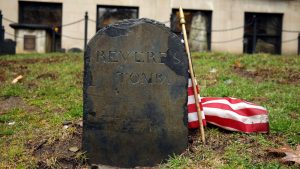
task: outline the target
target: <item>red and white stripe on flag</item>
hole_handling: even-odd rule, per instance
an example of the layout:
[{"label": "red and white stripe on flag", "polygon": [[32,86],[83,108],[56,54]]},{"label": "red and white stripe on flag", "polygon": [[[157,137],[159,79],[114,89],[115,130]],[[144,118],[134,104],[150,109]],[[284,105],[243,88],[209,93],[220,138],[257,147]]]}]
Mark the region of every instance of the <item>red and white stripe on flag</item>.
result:
[{"label": "red and white stripe on flag", "polygon": [[[191,79],[189,79],[188,82],[188,100],[187,104],[188,110],[188,127],[191,128],[198,128],[200,126],[199,124],[197,110],[194,94],[194,92]],[[202,116],[202,122],[204,126],[206,125],[205,114],[204,116],[203,108],[201,104],[201,98],[199,94],[199,89],[197,84],[196,88],[197,87],[198,96],[199,100],[199,104]],[[195,83],[196,85],[196,82]]]},{"label": "red and white stripe on flag", "polygon": [[268,112],[264,107],[256,105],[255,104],[238,99],[232,98],[226,97],[228,98],[215,98],[205,97],[201,99],[207,122],[228,130],[248,133],[257,132],[265,133],[269,131]]},{"label": "red and white stripe on flag", "polygon": [[[198,85],[197,84],[197,89],[199,101],[200,109],[202,113],[202,121],[204,126],[207,122],[225,129],[232,131],[237,131],[247,133],[258,132],[265,133],[269,131],[268,112],[264,107],[256,105],[255,104],[238,99],[226,97],[225,98],[209,97],[200,97]],[[188,84],[188,104],[187,102],[188,110],[188,128],[198,128],[199,124],[193,89],[191,79],[189,79]]]}]

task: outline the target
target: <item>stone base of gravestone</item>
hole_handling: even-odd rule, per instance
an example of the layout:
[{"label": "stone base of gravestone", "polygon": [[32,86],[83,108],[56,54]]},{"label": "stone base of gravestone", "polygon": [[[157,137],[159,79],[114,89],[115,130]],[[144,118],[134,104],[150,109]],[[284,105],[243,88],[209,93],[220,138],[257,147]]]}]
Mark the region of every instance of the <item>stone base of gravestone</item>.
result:
[{"label": "stone base of gravestone", "polygon": [[146,19],[139,19],[137,20],[129,20],[109,26],[101,30],[92,38],[87,47],[84,59],[84,91],[83,148],[86,152],[89,163],[121,167],[150,166],[154,166],[164,161],[174,154],[180,154],[187,149],[187,137],[188,133],[187,124],[186,104],[187,100],[188,65],[187,58],[180,38],[163,25],[155,21]]}]

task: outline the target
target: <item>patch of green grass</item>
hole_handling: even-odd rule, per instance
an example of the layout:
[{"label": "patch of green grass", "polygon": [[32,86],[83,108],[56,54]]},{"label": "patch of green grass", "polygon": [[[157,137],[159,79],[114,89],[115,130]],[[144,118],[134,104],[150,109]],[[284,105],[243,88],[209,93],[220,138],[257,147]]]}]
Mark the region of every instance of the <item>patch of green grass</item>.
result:
[{"label": "patch of green grass", "polygon": [[7,97],[21,96],[25,93],[25,89],[24,86],[23,86],[20,84],[13,84],[15,85],[3,86],[3,87],[0,91],[0,95],[3,97],[9,98]]},{"label": "patch of green grass", "polygon": [[189,167],[189,163],[191,160],[185,156],[180,156],[172,155],[174,156],[170,156],[170,157],[165,165],[161,166],[162,169],[188,169]]},{"label": "patch of green grass", "polygon": [[237,143],[233,143],[233,144],[225,149],[224,158],[227,164],[223,167],[226,168],[236,168],[240,167],[244,168],[250,164],[251,163],[251,159],[249,155],[240,151],[243,150],[244,146],[248,146],[246,145],[239,144]]},{"label": "patch of green grass", "polygon": [[68,119],[78,118],[82,117],[82,113],[83,109],[82,104],[77,104],[79,105],[74,105],[69,111],[65,113],[65,117]]},{"label": "patch of green grass", "polygon": [[10,129],[5,129],[2,131],[0,131],[0,136],[9,135],[13,135],[14,134],[14,130]]}]

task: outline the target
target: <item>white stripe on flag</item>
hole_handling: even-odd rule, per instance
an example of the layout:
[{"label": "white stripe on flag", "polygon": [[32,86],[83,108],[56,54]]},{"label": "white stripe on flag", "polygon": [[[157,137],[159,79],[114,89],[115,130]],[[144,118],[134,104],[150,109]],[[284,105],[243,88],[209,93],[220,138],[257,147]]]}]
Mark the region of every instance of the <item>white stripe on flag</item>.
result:
[{"label": "white stripe on flag", "polygon": [[234,120],[239,121],[245,124],[265,123],[269,122],[268,121],[268,115],[262,115],[246,116],[242,116],[232,111],[228,110],[227,110],[222,109],[214,108],[203,107],[203,111],[205,112],[205,115],[209,115],[218,117],[230,119]]},{"label": "white stripe on flag", "polygon": [[197,112],[191,112],[193,113],[188,113],[188,122],[198,121],[198,117]]},{"label": "white stripe on flag", "polygon": [[[197,112],[189,112],[188,115],[188,122],[198,121],[198,116]],[[202,113],[201,112],[202,118],[202,120],[205,120],[205,116],[203,111],[201,111]]]},{"label": "white stripe on flag", "polygon": [[[188,80],[188,87],[194,87],[192,85],[192,81],[190,77]],[[197,85],[197,81],[195,77],[195,85]]]},{"label": "white stripe on flag", "polygon": [[215,100],[207,101],[201,104],[204,105],[212,103],[224,104],[229,105],[232,109],[237,110],[241,109],[250,108],[265,110],[266,112],[266,109],[264,107],[251,104],[245,103],[247,102],[242,102],[233,104],[228,101],[229,100],[221,99],[217,99],[219,100]]},{"label": "white stripe on flag", "polygon": [[[190,95],[189,97],[188,95],[188,105],[193,104],[195,104],[195,99],[194,95]],[[201,99],[199,94],[198,93],[199,102],[201,102]]]}]

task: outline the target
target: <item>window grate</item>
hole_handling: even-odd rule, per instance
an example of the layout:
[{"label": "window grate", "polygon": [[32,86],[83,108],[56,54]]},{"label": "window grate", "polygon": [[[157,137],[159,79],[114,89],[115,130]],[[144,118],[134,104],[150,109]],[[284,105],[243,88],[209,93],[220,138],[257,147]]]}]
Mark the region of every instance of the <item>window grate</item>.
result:
[{"label": "window grate", "polygon": [[32,51],[36,49],[36,36],[34,35],[24,35],[24,50],[28,50]]}]

